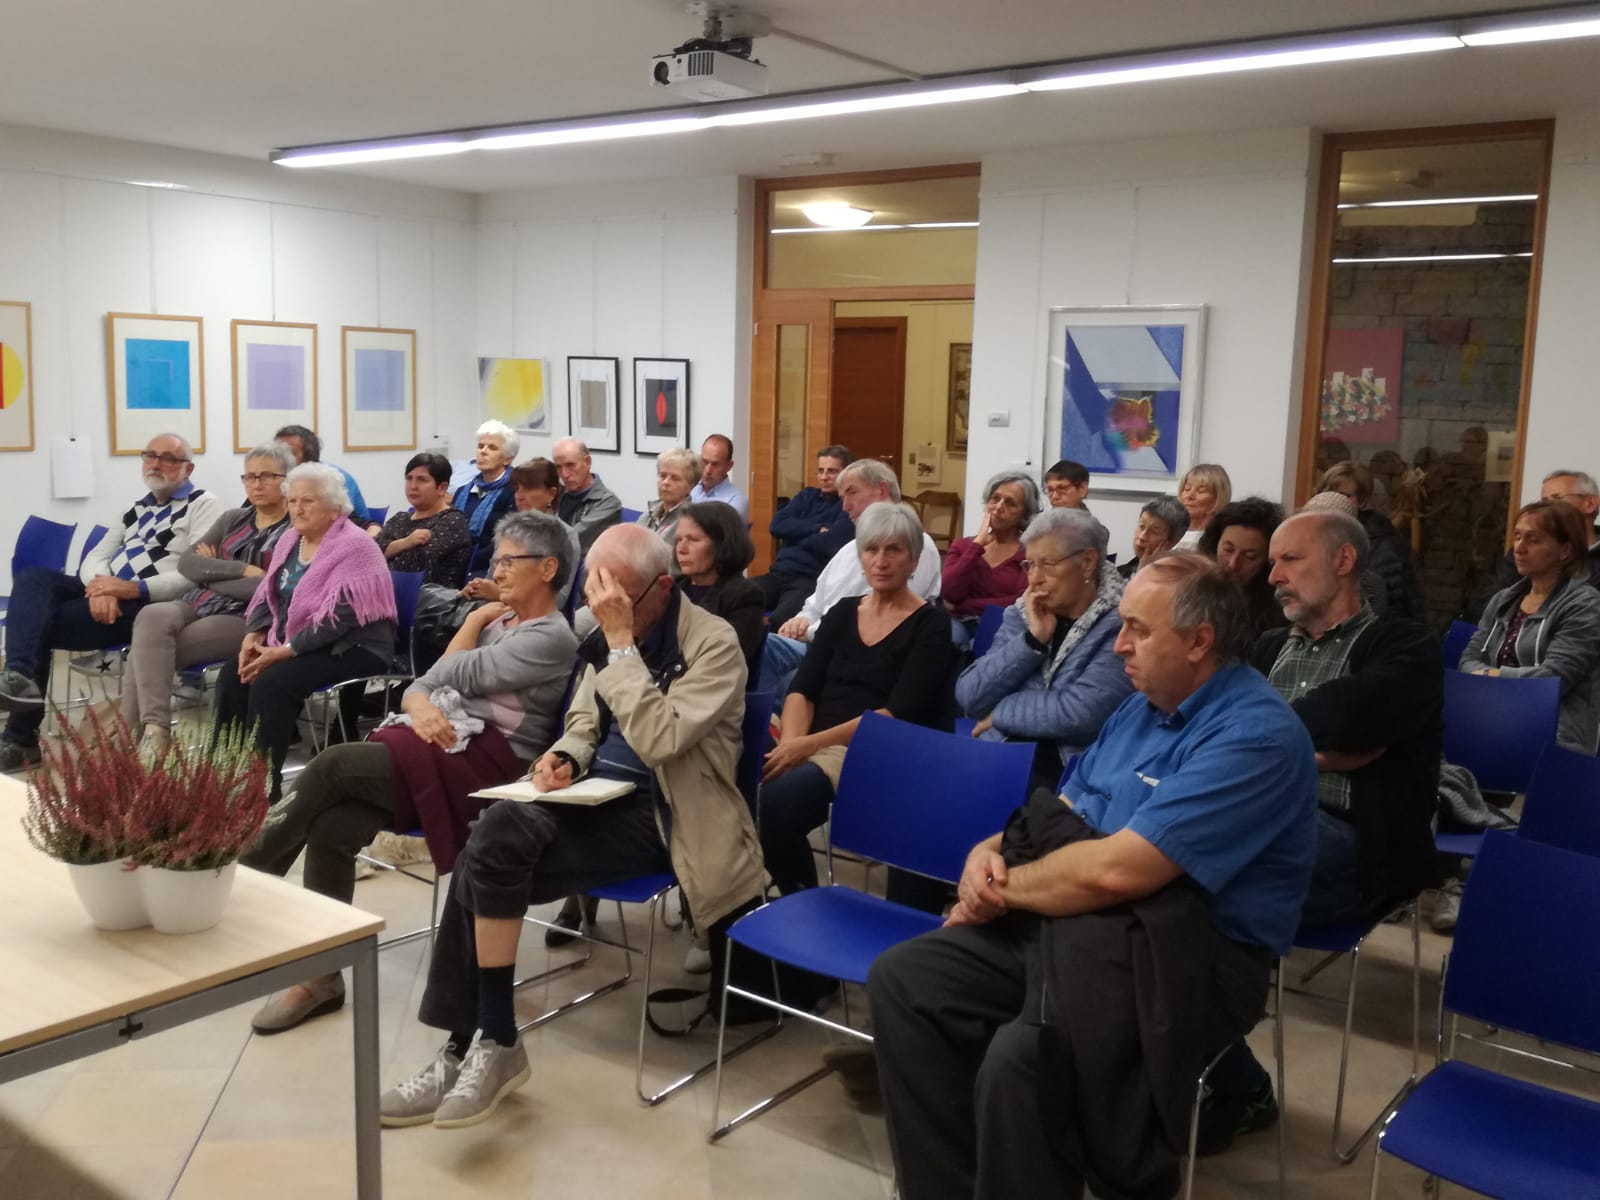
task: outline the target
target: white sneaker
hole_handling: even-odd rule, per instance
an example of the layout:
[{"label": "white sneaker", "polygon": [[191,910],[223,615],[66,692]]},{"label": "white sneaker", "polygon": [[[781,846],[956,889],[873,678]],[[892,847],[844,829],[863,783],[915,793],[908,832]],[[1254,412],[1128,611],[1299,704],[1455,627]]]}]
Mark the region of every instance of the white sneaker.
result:
[{"label": "white sneaker", "polygon": [[1460,879],[1453,878],[1446,881],[1438,892],[1430,922],[1431,927],[1435,932],[1444,933],[1453,931],[1458,922],[1463,883]]},{"label": "white sneaker", "polygon": [[462,1071],[462,1060],[449,1053],[448,1045],[440,1049],[434,1060],[410,1078],[385,1091],[380,1100],[381,1124],[390,1127],[400,1127],[431,1123],[445,1097],[455,1085]]},{"label": "white sneaker", "polygon": [[459,1128],[477,1124],[491,1116],[501,1099],[531,1079],[531,1067],[522,1041],[508,1047],[492,1040],[485,1041],[480,1030],[475,1036],[464,1060],[456,1083],[443,1098],[432,1120],[436,1128]]}]

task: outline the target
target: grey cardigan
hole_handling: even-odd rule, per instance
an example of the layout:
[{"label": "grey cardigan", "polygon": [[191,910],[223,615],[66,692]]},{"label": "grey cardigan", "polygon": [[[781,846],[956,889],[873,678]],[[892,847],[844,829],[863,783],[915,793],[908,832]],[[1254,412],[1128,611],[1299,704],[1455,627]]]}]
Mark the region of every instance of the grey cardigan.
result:
[{"label": "grey cardigan", "polygon": [[202,543],[216,549],[229,537],[246,525],[254,526],[256,511],[250,504],[224,512],[179,558],[178,570],[184,577],[199,587],[182,597],[191,603],[197,602],[201,592],[208,589],[237,603],[229,610],[241,614],[254,595],[261,576],[246,577],[245,570],[250,564],[265,569],[277,538],[289,526],[287,518],[280,520],[271,536],[262,543],[259,561],[203,556],[194,549]]},{"label": "grey cardigan", "polygon": [[[1556,741],[1560,744],[1586,754],[1594,754],[1600,731],[1600,677],[1596,677],[1600,659],[1600,593],[1585,582],[1565,578],[1536,613],[1527,614],[1515,644],[1519,666],[1497,668],[1506,677],[1557,676],[1562,682]],[[1486,605],[1478,628],[1461,657],[1459,669],[1467,672],[1494,667],[1511,618],[1532,584],[1525,578],[1493,595]]]}]

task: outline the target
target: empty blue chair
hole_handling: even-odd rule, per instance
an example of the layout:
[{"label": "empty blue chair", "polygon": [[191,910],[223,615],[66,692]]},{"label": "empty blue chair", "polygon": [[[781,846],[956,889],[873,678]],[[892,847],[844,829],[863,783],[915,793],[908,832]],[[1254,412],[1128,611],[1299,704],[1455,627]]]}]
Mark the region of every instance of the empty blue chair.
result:
[{"label": "empty blue chair", "polygon": [[[940,918],[832,882],[835,849],[936,879],[957,881],[973,845],[1001,830],[1009,813],[1025,799],[1033,752],[1032,744],[985,742],[943,733],[869,712],[863,715],[850,743],[828,825],[828,885],[786,895],[741,918],[729,929],[728,968],[737,948],[847,983],[864,984],[873,961],[892,946],[940,926]],[[825,1076],[832,1070],[827,1066],[765,1098],[724,1124],[719,1124],[723,1035],[720,1029],[711,1137],[714,1141]],[[727,969],[723,991],[724,1016],[730,994],[870,1043],[870,1034],[784,1006],[766,996],[733,986]]]},{"label": "empty blue chair", "polygon": [[1453,621],[1444,639],[1442,650],[1443,664],[1446,670],[1455,670],[1468,644],[1477,630],[1477,626],[1457,619]]},{"label": "empty blue chair", "polygon": [[[1374,1158],[1371,1194],[1377,1196],[1382,1159],[1386,1153],[1477,1193],[1515,1200],[1563,1200],[1600,1194],[1600,1104],[1454,1059],[1458,1017],[1600,1055],[1600,932],[1592,918],[1600,892],[1600,860],[1501,832],[1488,834],[1464,895],[1452,951],[1446,958],[1442,984],[1439,1065],[1423,1079],[1385,1123]],[[1523,1048],[1515,1056],[1558,1062]],[[1451,1013],[1451,1036],[1444,1038],[1443,1015]]]},{"label": "empty blue chair", "polygon": [[[63,572],[77,524],[63,524],[32,514],[25,521],[16,541],[11,560],[11,577],[14,585],[17,574],[28,567],[40,567]],[[3,647],[3,636],[10,595],[0,596],[0,647]]]},{"label": "empty blue chair", "polygon": [[971,644],[973,658],[981,657],[989,651],[1002,624],[1007,606],[995,604],[986,606],[981,613]]},{"label": "empty blue chair", "polygon": [[[1447,761],[1470,769],[1484,791],[1527,792],[1540,755],[1554,743],[1560,698],[1560,682],[1556,677],[1510,678],[1464,674],[1455,670],[1444,672],[1444,729],[1443,754]],[[1478,832],[1444,832],[1436,835],[1436,848],[1443,854],[1471,857],[1477,854],[1483,835]]]},{"label": "empty blue chair", "polygon": [[1600,759],[1559,746],[1550,746],[1543,753],[1528,786],[1519,831],[1521,837],[1600,859]]}]

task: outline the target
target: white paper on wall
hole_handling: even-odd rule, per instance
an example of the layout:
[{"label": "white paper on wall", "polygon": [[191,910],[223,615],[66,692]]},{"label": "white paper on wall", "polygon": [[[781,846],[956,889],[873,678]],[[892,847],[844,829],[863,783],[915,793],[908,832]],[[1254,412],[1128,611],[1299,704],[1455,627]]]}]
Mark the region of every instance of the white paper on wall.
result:
[{"label": "white paper on wall", "polygon": [[89,498],[95,495],[91,442],[85,438],[60,437],[52,439],[51,452],[53,495],[57,499]]}]

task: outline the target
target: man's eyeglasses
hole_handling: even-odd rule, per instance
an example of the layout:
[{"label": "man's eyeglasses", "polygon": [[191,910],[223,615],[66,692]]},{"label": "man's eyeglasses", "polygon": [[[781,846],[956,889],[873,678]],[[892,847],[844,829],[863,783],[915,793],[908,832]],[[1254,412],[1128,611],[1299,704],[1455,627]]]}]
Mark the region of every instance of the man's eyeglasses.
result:
[{"label": "man's eyeglasses", "polygon": [[251,486],[261,483],[285,478],[284,473],[247,473],[240,476],[240,481],[246,485]]},{"label": "man's eyeglasses", "polygon": [[163,453],[159,454],[145,450],[141,455],[142,461],[146,464],[159,464],[168,468],[191,461],[190,459],[178,457]]}]

